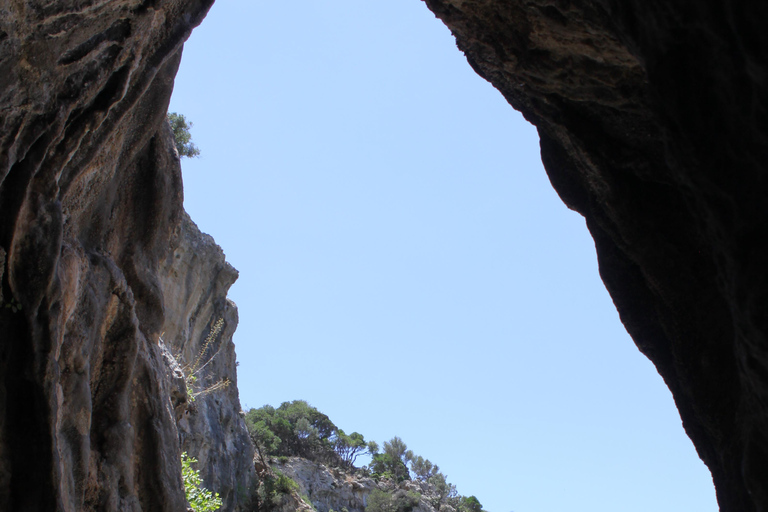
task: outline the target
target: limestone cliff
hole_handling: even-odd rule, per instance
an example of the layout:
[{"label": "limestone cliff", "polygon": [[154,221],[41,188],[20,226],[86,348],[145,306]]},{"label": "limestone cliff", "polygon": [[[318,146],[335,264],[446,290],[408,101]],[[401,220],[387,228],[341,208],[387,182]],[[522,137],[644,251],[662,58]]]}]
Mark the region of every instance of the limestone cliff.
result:
[{"label": "limestone cliff", "polygon": [[298,457],[290,457],[281,462],[276,460],[272,463],[272,467],[282,472],[294,480],[299,486],[299,492],[302,496],[306,496],[318,512],[326,512],[333,510],[340,512],[344,507],[350,512],[364,512],[367,497],[377,487],[376,482],[368,477],[361,477],[354,474],[341,471],[336,468],[331,468],[323,464]]},{"label": "limestone cliff", "polygon": [[[415,493],[420,497],[410,512],[438,512],[429,499],[435,499],[435,489],[429,483],[412,480],[406,480],[398,484],[385,480],[378,481],[353,471],[332,467],[300,457],[290,457],[282,461],[274,460],[271,466],[294,480],[299,486],[299,494],[309,501],[316,512],[344,511],[351,512],[364,512],[371,493],[377,489],[388,493],[407,492]],[[441,503],[440,510],[444,512],[455,512],[454,507],[447,503]],[[283,507],[280,512],[293,512],[286,507]]]},{"label": "limestone cliff", "polygon": [[451,30],[472,67],[495,86],[539,131],[543,161],[551,182],[565,203],[584,216],[595,243],[602,277],[626,327],[640,350],[652,360],[673,394],[685,428],[712,473],[721,510],[731,512],[768,510],[768,317],[765,312],[768,301],[768,202],[768,37],[764,25],[768,17],[768,3],[745,0],[534,0],[524,1],[474,0],[423,0]]},{"label": "limestone cliff", "polygon": [[[14,307],[1,309],[0,321],[0,510],[27,511],[186,510],[178,457],[183,446],[202,460],[207,483],[218,485],[231,511],[236,504],[239,486],[248,482],[251,449],[239,415],[231,334],[236,324],[236,312],[224,295],[236,275],[213,242],[199,233],[183,214],[180,166],[165,117],[183,42],[209,9],[211,1],[179,0],[45,1],[30,0],[0,4],[0,251],[3,302]],[[219,354],[201,377],[231,380],[229,388],[196,400],[188,413],[186,387],[171,356],[176,349],[182,367],[190,363],[219,317],[223,326],[212,346]]]},{"label": "limestone cliff", "polygon": [[[183,216],[170,241],[170,256],[166,259],[159,275],[166,313],[162,342],[185,375],[194,375],[195,380],[187,389],[186,382],[179,381],[171,393],[182,449],[196,458],[206,486],[220,494],[224,502],[223,511],[232,510],[249,502],[255,476],[253,462],[254,451],[241,413],[236,376],[236,360],[232,336],[237,325],[237,308],[226,297],[227,291],[237,277],[237,271],[226,262],[222,251],[209,235],[202,234],[187,215]],[[197,395],[190,398],[188,389]]]}]

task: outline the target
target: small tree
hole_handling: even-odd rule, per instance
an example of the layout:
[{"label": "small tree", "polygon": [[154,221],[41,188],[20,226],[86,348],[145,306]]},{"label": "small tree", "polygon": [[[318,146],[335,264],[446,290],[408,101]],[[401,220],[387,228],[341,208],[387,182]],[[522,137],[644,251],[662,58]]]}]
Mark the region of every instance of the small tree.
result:
[{"label": "small tree", "polygon": [[457,498],[458,494],[456,488],[453,484],[448,483],[444,474],[438,472],[429,477],[428,482],[431,486],[432,492],[428,499],[435,510],[440,511],[445,504]]},{"label": "small tree", "polygon": [[368,445],[365,441],[363,435],[357,432],[348,435],[341,429],[337,429],[336,433],[333,440],[333,445],[334,449],[346,465],[353,467],[357,457],[366,451]]},{"label": "small tree", "polygon": [[431,477],[439,473],[439,467],[427,459],[425,459],[421,456],[415,456],[410,459],[411,469],[415,475],[417,480],[426,481]]},{"label": "small tree", "polygon": [[482,506],[479,501],[475,496],[470,496],[468,497],[462,497],[459,506],[459,510],[462,512],[483,512]]},{"label": "small tree", "polygon": [[406,444],[404,443],[402,439],[396,436],[389,441],[384,441],[384,452],[394,459],[400,459],[405,463],[409,459],[405,456],[408,453]]},{"label": "small tree", "polygon": [[175,113],[168,113],[167,117],[170,124],[174,137],[176,148],[180,157],[196,157],[200,155],[200,150],[191,140],[191,135],[189,130],[193,127],[193,123],[187,120],[184,115],[181,114]]},{"label": "small tree", "polygon": [[393,458],[389,453],[378,453],[373,456],[370,466],[370,469],[374,478],[378,479],[382,478],[386,479],[390,479],[398,483],[410,478],[408,468],[402,460],[398,458]]}]

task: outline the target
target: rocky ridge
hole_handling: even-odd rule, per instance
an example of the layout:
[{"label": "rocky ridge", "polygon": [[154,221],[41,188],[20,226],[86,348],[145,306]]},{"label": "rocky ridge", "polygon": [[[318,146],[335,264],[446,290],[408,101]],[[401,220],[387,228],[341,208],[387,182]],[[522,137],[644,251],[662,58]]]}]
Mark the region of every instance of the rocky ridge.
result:
[{"label": "rocky ridge", "polygon": [[[417,505],[413,508],[411,512],[437,512],[427,499],[434,494],[434,489],[427,483],[408,479],[398,484],[385,480],[377,481],[372,478],[339,468],[335,468],[299,457],[289,457],[282,460],[273,460],[272,467],[280,471],[294,480],[299,486],[299,494],[306,497],[317,512],[344,512],[364,512],[370,495],[376,489],[387,492],[408,491],[417,493],[422,496]],[[453,512],[454,508],[447,504],[442,504],[440,511]],[[280,512],[293,512],[284,506]]]}]

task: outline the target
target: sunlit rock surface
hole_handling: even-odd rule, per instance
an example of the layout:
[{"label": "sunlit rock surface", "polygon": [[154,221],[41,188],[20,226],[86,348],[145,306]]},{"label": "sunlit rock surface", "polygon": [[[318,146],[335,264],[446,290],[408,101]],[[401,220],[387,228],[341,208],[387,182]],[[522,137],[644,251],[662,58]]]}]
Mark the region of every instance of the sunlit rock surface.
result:
[{"label": "sunlit rock surface", "polygon": [[[238,485],[247,483],[252,453],[239,413],[231,336],[237,320],[235,307],[226,301],[226,291],[236,275],[213,242],[196,232],[183,213],[180,167],[165,116],[184,41],[206,13],[212,1],[155,0],[151,1],[27,0],[0,4],[0,255],[3,303],[0,325],[0,511],[182,511],[187,509],[180,474],[180,450],[200,455],[206,483],[218,485],[230,511],[235,505]],[[212,346],[220,352],[202,375],[213,380],[229,379],[231,386],[197,399],[191,411],[180,368],[189,364],[218,318],[224,323]],[[169,281],[179,265],[189,266]]]},{"label": "sunlit rock surface", "polygon": [[236,379],[236,359],[232,337],[238,322],[237,309],[225,296],[237,277],[237,271],[225,261],[223,252],[210,236],[201,233],[185,212],[170,241],[171,255],[165,260],[160,276],[166,314],[163,343],[186,375],[195,376],[190,386],[193,396],[189,396],[187,389],[181,389],[182,381],[170,394],[176,415],[182,449],[197,459],[206,487],[219,493],[224,503],[223,510],[231,510],[250,501],[255,475],[253,461],[254,451],[241,412]]},{"label": "sunlit rock surface", "polygon": [[566,204],[583,215],[594,238],[602,276],[625,325],[641,351],[652,360],[672,392],[686,430],[712,473],[721,510],[737,512],[768,510],[768,270],[768,131],[767,2],[720,0],[673,1],[553,0],[509,1],[492,0],[424,0],[427,5],[451,29],[473,69],[493,84],[539,131],[543,161],[552,184]]},{"label": "sunlit rock surface", "polygon": [[[299,494],[309,501],[317,512],[341,511],[345,509],[349,512],[364,512],[372,492],[377,489],[390,494],[399,493],[416,493],[421,497],[411,512],[437,512],[435,505],[435,488],[426,482],[406,480],[398,484],[384,478],[378,482],[372,478],[346,469],[331,467],[299,457],[289,457],[284,460],[273,460],[272,468],[280,471],[295,481],[299,487]],[[444,501],[438,509],[443,512],[455,512],[456,509]],[[292,502],[286,499],[286,503],[280,512],[292,512]]]}]

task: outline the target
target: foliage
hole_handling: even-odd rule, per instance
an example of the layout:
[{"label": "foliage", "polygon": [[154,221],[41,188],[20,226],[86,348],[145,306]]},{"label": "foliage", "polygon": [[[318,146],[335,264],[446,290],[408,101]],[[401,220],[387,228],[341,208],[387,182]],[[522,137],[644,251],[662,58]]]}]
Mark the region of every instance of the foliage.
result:
[{"label": "foliage", "polygon": [[[464,497],[459,495],[454,485],[449,483],[437,465],[408,449],[404,441],[396,436],[383,443],[383,451],[379,453],[379,445],[374,441],[366,441],[361,433],[354,432],[348,435],[341,429],[337,428],[329,418],[305,401],[298,400],[291,402],[285,402],[277,408],[268,405],[247,411],[245,419],[259,456],[266,467],[269,457],[299,456],[318,462],[337,464],[353,468],[357,457],[367,452],[372,458],[370,465],[361,469],[377,480],[386,479],[398,483],[411,479],[408,463],[415,480],[428,484],[424,489],[424,497],[438,512],[448,505],[458,512],[483,512],[479,502],[474,496]],[[375,489],[369,497],[366,512],[407,512],[417,505],[422,496],[417,493],[406,493],[403,489],[390,493]],[[268,474],[259,491],[262,511],[279,504],[279,493],[275,494],[278,484],[270,481]]]},{"label": "foliage", "polygon": [[421,456],[416,456],[411,458],[410,462],[411,464],[411,469],[415,475],[416,479],[422,481],[428,481],[430,477],[437,475],[439,473],[439,469],[437,465],[424,458]]},{"label": "foliage", "polygon": [[467,497],[461,497],[458,508],[459,512],[483,512],[482,506],[479,501],[475,496],[471,496]]},{"label": "foliage", "polygon": [[398,483],[410,478],[408,468],[402,460],[398,458],[393,458],[389,453],[380,453],[374,455],[370,464],[371,476],[376,479],[389,479]]},{"label": "foliage", "polygon": [[341,460],[334,448],[338,430],[326,415],[302,400],[290,402],[285,402],[277,409],[268,405],[258,409],[252,409],[247,412],[245,418],[252,438],[256,444],[261,446],[266,453],[273,456],[300,456],[314,461],[331,462]]},{"label": "foliage", "polygon": [[3,306],[7,309],[11,309],[12,313],[16,313],[22,309],[22,306],[13,296],[10,301],[4,302],[0,299],[0,306]]},{"label": "foliage", "polygon": [[223,505],[218,493],[214,493],[203,487],[201,487],[202,481],[198,470],[193,469],[192,465],[197,463],[196,459],[188,456],[184,451],[181,456],[182,470],[182,477],[185,489],[186,498],[192,509],[196,512],[212,512],[217,510]]},{"label": "foliage", "polygon": [[299,485],[292,479],[278,470],[274,469],[263,477],[259,484],[257,492],[257,509],[267,511],[279,507],[283,500],[283,497],[299,490]]},{"label": "foliage", "polygon": [[378,479],[382,478],[389,479],[399,482],[410,479],[410,475],[406,463],[414,457],[413,452],[407,449],[406,445],[401,438],[395,436],[389,441],[383,442],[383,453],[375,453],[370,464],[370,468],[373,477]]},{"label": "foliage", "polygon": [[192,122],[187,120],[184,115],[176,113],[168,113],[167,117],[172,129],[173,134],[177,151],[180,157],[186,157],[190,158],[199,156],[200,152],[199,148],[191,141],[190,129],[194,126]]},{"label": "foliage", "polygon": [[384,453],[388,455],[394,459],[401,459],[404,463],[410,458],[405,456],[408,453],[406,444],[404,443],[402,439],[395,435],[390,441],[385,441],[383,447]]},{"label": "foliage", "polygon": [[431,486],[432,492],[428,499],[435,510],[441,510],[442,506],[448,503],[455,501],[458,497],[456,487],[452,484],[448,483],[445,475],[439,472],[429,477],[428,482]]},{"label": "foliage", "polygon": [[418,493],[412,491],[398,490],[393,493],[386,492],[376,488],[368,497],[365,512],[411,512],[418,504],[421,497]]},{"label": "foliage", "polygon": [[338,429],[333,440],[333,447],[336,452],[341,458],[344,463],[349,466],[353,466],[358,456],[362,454],[367,450],[368,446],[362,434],[355,432],[347,436],[342,429]]},{"label": "foliage", "polygon": [[275,475],[274,484],[274,489],[277,493],[282,494],[289,494],[294,491],[299,491],[299,485],[291,478],[280,471],[276,469],[272,471]]}]

